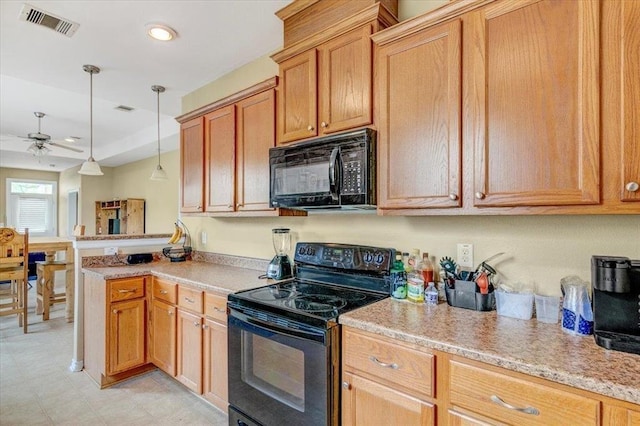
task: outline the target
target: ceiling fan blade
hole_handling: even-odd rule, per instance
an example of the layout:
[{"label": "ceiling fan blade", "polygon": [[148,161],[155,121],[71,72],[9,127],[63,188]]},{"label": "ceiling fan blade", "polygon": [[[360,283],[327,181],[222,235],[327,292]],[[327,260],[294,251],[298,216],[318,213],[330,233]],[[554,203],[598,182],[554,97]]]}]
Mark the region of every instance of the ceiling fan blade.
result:
[{"label": "ceiling fan blade", "polygon": [[49,142],[48,144],[54,146],[69,150],[80,153],[84,152],[83,150],[76,148],[68,146],[53,142]]}]

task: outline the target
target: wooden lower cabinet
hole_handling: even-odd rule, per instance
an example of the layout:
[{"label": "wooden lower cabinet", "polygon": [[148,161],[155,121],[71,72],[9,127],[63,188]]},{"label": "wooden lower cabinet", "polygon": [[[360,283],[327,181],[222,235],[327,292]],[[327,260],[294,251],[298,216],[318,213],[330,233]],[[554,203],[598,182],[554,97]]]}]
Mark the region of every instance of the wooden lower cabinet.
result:
[{"label": "wooden lower cabinet", "polygon": [[228,385],[227,380],[228,376],[227,371],[228,366],[227,345],[227,324],[206,318],[205,320],[203,348],[203,397],[222,410],[226,412],[228,404]]},{"label": "wooden lower cabinet", "polygon": [[569,425],[640,426],[640,406],[536,377],[454,355],[426,348],[369,332],[342,326],[342,382],[341,397],[343,425],[439,425],[462,426],[507,425]]},{"label": "wooden lower cabinet", "polygon": [[84,290],[84,311],[92,314],[84,316],[84,370],[102,389],[133,376],[153,369],[153,365],[147,363],[146,348],[146,308],[145,285],[148,277],[140,277],[106,280],[97,275],[85,274],[83,282]]},{"label": "wooden lower cabinet", "polygon": [[427,426],[436,424],[435,406],[431,404],[402,392],[356,375],[349,373],[343,373],[342,414],[342,424],[346,426],[367,425],[416,425]]},{"label": "wooden lower cabinet", "polygon": [[176,375],[176,362],[177,350],[176,346],[177,321],[176,308],[172,305],[157,299],[152,300],[149,315],[150,332],[149,347],[149,358],[152,363],[165,372],[173,377]]},{"label": "wooden lower cabinet", "polygon": [[188,388],[198,394],[202,394],[202,352],[203,334],[202,330],[203,320],[202,316],[178,309],[178,319],[177,334],[178,338],[177,347],[177,371],[176,378]]}]

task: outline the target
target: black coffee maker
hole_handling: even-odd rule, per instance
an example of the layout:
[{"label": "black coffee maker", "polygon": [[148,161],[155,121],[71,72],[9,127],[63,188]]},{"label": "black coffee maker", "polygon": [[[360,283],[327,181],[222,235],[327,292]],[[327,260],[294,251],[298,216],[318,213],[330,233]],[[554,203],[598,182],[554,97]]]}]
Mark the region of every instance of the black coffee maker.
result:
[{"label": "black coffee maker", "polygon": [[640,354],[640,260],[631,260],[625,257],[607,256],[592,256],[591,265],[592,275],[593,295],[594,333],[596,343],[605,348],[637,354]]}]

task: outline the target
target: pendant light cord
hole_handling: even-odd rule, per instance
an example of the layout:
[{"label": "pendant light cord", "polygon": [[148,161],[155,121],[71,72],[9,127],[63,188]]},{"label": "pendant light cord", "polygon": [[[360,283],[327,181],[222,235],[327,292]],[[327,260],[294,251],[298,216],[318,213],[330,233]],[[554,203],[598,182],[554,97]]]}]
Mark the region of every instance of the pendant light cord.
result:
[{"label": "pendant light cord", "polygon": [[157,138],[158,144],[157,142],[158,156],[158,164],[160,167],[160,114],[160,105],[159,101],[160,95],[160,90],[156,90],[157,96]]},{"label": "pendant light cord", "polygon": [[93,158],[93,82],[92,84],[93,76],[93,72],[91,71],[89,72],[90,76],[90,158],[94,159]]}]

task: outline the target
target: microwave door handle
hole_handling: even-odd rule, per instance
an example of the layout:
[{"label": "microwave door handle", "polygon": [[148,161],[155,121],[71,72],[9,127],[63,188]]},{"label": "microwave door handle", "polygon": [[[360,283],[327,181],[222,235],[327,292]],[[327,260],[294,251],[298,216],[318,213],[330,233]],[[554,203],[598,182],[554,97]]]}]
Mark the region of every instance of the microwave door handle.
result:
[{"label": "microwave door handle", "polygon": [[338,200],[337,176],[337,172],[336,165],[338,157],[339,152],[339,148],[337,147],[332,150],[330,157],[329,168],[329,178],[330,192],[333,200]]}]

